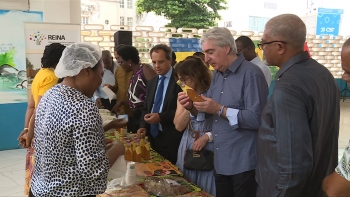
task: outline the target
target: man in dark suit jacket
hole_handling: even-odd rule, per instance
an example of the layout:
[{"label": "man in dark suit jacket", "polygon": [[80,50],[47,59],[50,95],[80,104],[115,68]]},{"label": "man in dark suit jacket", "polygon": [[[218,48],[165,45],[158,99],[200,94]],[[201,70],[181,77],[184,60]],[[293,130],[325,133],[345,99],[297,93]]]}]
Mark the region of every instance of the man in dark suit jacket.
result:
[{"label": "man in dark suit jacket", "polygon": [[182,136],[182,132],[177,131],[173,122],[177,105],[177,96],[181,89],[176,83],[175,81],[173,69],[171,65],[172,60],[171,56],[172,52],[171,48],[164,44],[160,44],[155,46],[151,49],[150,54],[155,71],[158,75],[149,81],[148,84],[146,94],[146,105],[143,111],[143,119],[141,119],[140,128],[137,132],[139,136],[143,134],[148,135],[153,149],[174,164],[177,162],[177,152]]}]

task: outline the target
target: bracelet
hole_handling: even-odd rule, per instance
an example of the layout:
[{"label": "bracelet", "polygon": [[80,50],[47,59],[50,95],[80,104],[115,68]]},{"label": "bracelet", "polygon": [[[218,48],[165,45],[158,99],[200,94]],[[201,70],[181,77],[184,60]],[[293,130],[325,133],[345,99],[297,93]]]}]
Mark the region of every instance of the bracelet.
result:
[{"label": "bracelet", "polygon": [[23,130],[28,130],[28,128],[24,128]]},{"label": "bracelet", "polygon": [[185,109],[189,111],[190,111],[194,108],[193,104],[192,107],[189,109]]},{"label": "bracelet", "polygon": [[222,114],[224,110],[225,106],[223,104],[221,108],[218,112],[218,113],[219,118]]},{"label": "bracelet", "polygon": [[205,135],[207,135],[209,139],[208,143],[209,142],[213,142],[213,140],[212,133],[210,132],[206,132]]}]

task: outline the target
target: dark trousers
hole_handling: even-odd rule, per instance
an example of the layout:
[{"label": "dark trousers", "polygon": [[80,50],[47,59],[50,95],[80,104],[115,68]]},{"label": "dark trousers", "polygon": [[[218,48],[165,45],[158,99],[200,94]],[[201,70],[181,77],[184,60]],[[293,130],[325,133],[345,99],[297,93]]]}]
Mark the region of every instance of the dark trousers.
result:
[{"label": "dark trousers", "polygon": [[[32,193],[30,189],[29,193],[29,197],[35,197]],[[96,195],[89,195],[87,196],[82,196],[85,197],[96,197]]]},{"label": "dark trousers", "polygon": [[154,150],[166,159],[170,161],[172,164],[176,165],[177,158],[177,154],[178,148],[173,146],[172,145],[169,141],[167,135],[166,131],[159,131],[159,135],[155,138],[154,138],[150,135],[149,137],[151,141],[151,145]]},{"label": "dark trousers", "polygon": [[137,133],[137,131],[140,127],[140,123],[142,116],[141,118],[142,114],[142,109],[138,109],[136,110],[132,110],[133,114],[133,117],[128,117],[128,122],[127,126],[128,132],[135,133]]},{"label": "dark trousers", "polygon": [[104,109],[108,109],[110,112],[111,110],[116,104],[116,99],[111,100],[111,101],[110,103],[109,99],[106,99],[100,98],[101,102],[104,107]]},{"label": "dark trousers", "polygon": [[216,197],[254,197],[256,196],[257,184],[255,180],[255,170],[247,171],[239,174],[227,176],[225,175],[217,174],[215,170],[214,171],[216,190]]}]

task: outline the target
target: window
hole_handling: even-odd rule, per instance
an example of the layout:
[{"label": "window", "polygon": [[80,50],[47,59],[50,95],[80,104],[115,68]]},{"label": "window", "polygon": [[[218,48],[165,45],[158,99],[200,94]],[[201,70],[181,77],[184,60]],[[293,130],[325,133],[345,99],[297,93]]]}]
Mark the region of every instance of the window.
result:
[{"label": "window", "polygon": [[124,17],[120,17],[120,25],[125,25],[125,18]]},{"label": "window", "polygon": [[228,22],[224,22],[224,27],[232,27],[232,21],[226,21]]},{"label": "window", "polygon": [[270,18],[263,17],[249,16],[249,30],[251,31],[255,31],[262,32],[264,29],[265,25],[269,19]]},{"label": "window", "polygon": [[124,8],[124,0],[120,0],[120,8]]},{"label": "window", "polygon": [[89,17],[82,17],[81,19],[81,23],[84,24],[88,24]]},{"label": "window", "polygon": [[133,8],[132,1],[133,0],[127,0],[127,7],[128,9],[132,9]]},{"label": "window", "polygon": [[129,26],[133,26],[133,18],[131,17],[127,17],[127,25]]}]

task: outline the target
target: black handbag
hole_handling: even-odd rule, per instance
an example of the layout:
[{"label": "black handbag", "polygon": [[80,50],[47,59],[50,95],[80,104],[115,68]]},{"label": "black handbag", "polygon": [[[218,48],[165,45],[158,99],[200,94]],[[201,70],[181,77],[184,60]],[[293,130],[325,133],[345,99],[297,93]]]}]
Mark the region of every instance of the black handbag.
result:
[{"label": "black handbag", "polygon": [[[203,148],[201,151],[197,152],[192,150],[193,149],[188,149],[185,151],[184,164],[184,168],[188,170],[208,171],[212,170],[214,167],[214,155],[213,151],[207,150]],[[195,140],[197,140],[199,136],[199,131],[193,131],[195,135]],[[186,140],[186,148],[187,146],[187,138]],[[188,132],[190,132],[189,127],[188,128]],[[191,122],[188,124],[191,125]]]}]

